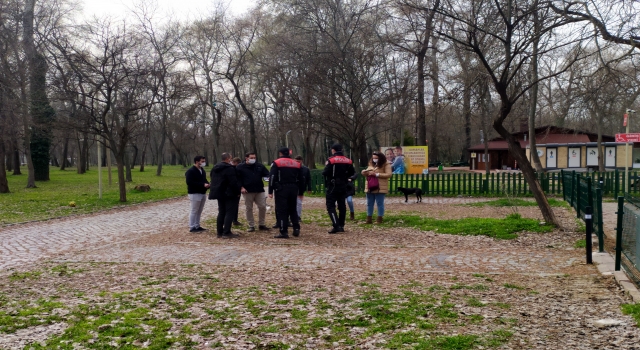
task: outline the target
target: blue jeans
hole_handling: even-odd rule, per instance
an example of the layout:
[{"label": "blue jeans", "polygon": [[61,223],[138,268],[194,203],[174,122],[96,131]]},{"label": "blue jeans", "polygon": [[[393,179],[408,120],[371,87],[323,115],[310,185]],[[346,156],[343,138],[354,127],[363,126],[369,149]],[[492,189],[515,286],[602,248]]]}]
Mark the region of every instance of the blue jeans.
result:
[{"label": "blue jeans", "polygon": [[378,216],[384,216],[384,204],[385,194],[383,193],[366,193],[367,203],[367,216],[373,216],[374,207],[374,203],[377,203]]},{"label": "blue jeans", "polygon": [[348,196],[346,199],[346,201],[349,207],[350,212],[353,213],[354,213],[354,209],[353,198],[352,196]]}]

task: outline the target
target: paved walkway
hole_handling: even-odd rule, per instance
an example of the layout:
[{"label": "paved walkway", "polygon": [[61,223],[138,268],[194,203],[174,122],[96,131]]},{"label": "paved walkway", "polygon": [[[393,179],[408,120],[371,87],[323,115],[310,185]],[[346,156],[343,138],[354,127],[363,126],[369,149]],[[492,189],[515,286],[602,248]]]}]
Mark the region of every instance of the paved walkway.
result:
[{"label": "paved walkway", "polygon": [[[186,227],[188,220],[189,206],[187,197],[153,204],[138,205],[94,214],[12,226],[0,230],[0,271],[56,256],[62,253],[91,249],[100,249],[114,243],[121,243],[147,236]],[[425,198],[423,202],[433,204],[462,203],[478,201],[474,198]],[[215,215],[217,208],[216,201],[207,201],[204,219]],[[305,204],[323,203],[324,198],[307,198]],[[402,203],[402,198],[389,198],[388,203]],[[144,254],[130,256],[130,259],[137,261]],[[365,204],[365,199],[357,199],[356,204]],[[190,254],[180,255],[180,262]],[[114,259],[118,260],[118,254],[114,251]],[[241,202],[240,209],[245,206]],[[151,261],[158,261],[157,257]]]}]

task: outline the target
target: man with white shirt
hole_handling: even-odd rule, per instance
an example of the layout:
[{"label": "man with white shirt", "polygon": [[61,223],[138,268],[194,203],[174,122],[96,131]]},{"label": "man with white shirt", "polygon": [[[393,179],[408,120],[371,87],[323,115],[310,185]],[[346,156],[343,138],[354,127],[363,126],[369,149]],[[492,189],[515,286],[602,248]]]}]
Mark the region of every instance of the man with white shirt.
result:
[{"label": "man with white shirt", "polygon": [[191,204],[191,209],[189,219],[190,232],[195,233],[199,233],[207,230],[200,226],[200,220],[206,200],[206,192],[210,186],[206,176],[206,172],[203,168],[206,164],[206,159],[202,156],[196,156],[194,159],[194,166],[189,169],[185,174],[186,179],[186,183],[188,187],[188,194]]}]

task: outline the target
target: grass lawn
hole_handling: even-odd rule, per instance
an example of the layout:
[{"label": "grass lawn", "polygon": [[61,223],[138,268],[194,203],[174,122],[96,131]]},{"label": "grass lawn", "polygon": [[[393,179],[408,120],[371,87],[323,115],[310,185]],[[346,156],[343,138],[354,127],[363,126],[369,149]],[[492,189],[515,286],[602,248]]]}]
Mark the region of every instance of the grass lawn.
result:
[{"label": "grass lawn", "polygon": [[[119,195],[117,181],[117,168],[112,168],[112,186],[108,185],[107,169],[103,167],[103,199],[98,199],[98,175],[97,168],[93,167],[86,174],[78,175],[75,168],[64,171],[52,167],[50,174],[51,181],[36,183],[37,189],[26,189],[27,175],[26,168],[21,169],[23,174],[18,176],[8,175],[10,194],[0,194],[0,226],[9,224],[50,218],[74,214],[83,214],[124,205],[158,200],[186,195],[186,186],[184,176],[185,169],[181,166],[163,166],[162,176],[156,176],[156,167],[147,166],[144,173],[137,169],[132,171],[133,182],[127,184],[127,203],[119,202]],[[140,192],[133,189],[137,184],[148,184],[151,188],[150,192]],[[75,207],[69,206],[70,202],[75,202]]]}]

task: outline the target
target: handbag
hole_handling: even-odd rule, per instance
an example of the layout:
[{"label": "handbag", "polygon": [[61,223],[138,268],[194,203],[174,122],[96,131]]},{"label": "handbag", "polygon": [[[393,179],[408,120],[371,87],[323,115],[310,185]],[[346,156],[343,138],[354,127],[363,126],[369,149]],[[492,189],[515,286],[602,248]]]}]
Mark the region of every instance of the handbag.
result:
[{"label": "handbag", "polygon": [[375,191],[379,190],[379,182],[377,177],[375,176],[369,176],[367,179],[367,187],[369,192]]}]

